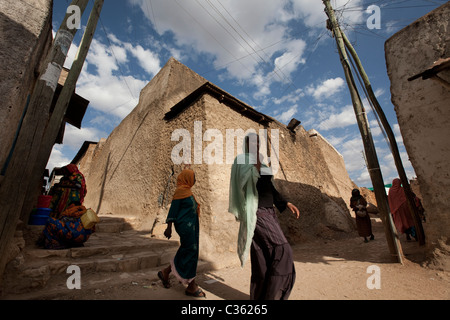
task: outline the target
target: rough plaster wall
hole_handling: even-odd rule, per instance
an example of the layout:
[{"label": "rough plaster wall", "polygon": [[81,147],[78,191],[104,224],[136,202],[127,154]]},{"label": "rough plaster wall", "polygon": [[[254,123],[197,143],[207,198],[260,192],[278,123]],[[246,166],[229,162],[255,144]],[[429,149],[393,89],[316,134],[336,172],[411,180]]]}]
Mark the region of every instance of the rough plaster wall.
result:
[{"label": "rough plaster wall", "polygon": [[[107,140],[99,145],[94,153],[90,168],[84,168],[88,172],[86,204],[102,213],[112,213],[116,215],[137,218],[140,222],[139,229],[152,230],[154,235],[161,236],[172,196],[176,186],[176,177],[184,167],[174,164],[171,159],[172,148],[181,142],[170,140],[175,129],[188,129],[191,138],[192,162],[194,162],[194,122],[200,120],[202,124],[202,137],[207,129],[220,129],[226,145],[226,129],[258,129],[263,127],[229,108],[206,93],[175,118],[169,121],[163,120],[164,115],[170,108],[206,81],[176,61],[172,59],[141,93],[140,102],[133,112],[115,129]],[[282,227],[292,244],[318,235],[327,237],[332,230],[352,232],[354,228],[340,194],[325,156],[331,151],[324,151],[319,142],[312,140],[302,127],[293,138],[284,125],[274,121],[270,128],[280,130],[280,157],[284,173],[280,169],[275,180],[277,186],[287,199],[298,205],[302,213],[301,219],[297,220],[287,211],[279,216]],[[223,164],[192,164],[197,182],[192,190],[201,206],[201,227],[200,246],[201,258],[220,264],[231,254],[231,259],[237,259],[236,251],[238,224],[228,210],[228,196],[231,165],[227,163],[224,155]],[[202,141],[202,151],[211,143]],[[158,202],[158,197],[164,196],[163,207]],[[172,167],[176,173],[168,180]],[[330,159],[334,161],[340,155],[333,155]],[[169,190],[164,192],[168,184]]]},{"label": "rough plaster wall", "polygon": [[[86,151],[85,155],[79,160],[79,164],[78,162],[77,165],[79,168],[88,168],[91,166],[92,160],[94,157],[94,155],[98,147],[98,145],[96,144],[91,144]],[[83,171],[83,172],[85,179],[87,179],[89,174],[89,171]]]},{"label": "rough plaster wall", "polygon": [[[332,191],[324,191],[332,197],[341,198],[343,199],[344,203],[340,205],[345,204],[344,208],[351,210],[349,204],[349,200],[351,196],[351,192],[354,187],[352,182],[346,169],[345,162],[343,156],[324,138],[317,132],[313,133],[318,135],[310,136],[310,139],[312,139],[320,149],[322,153],[334,181],[335,189],[333,187]],[[310,135],[311,135],[311,131],[309,131]]]},{"label": "rough plaster wall", "polygon": [[[280,169],[275,177],[276,188],[284,194],[287,199],[297,205],[301,213],[301,218],[297,220],[293,219],[291,214],[287,212],[280,216],[281,224],[289,240],[293,243],[310,239],[317,236],[322,237],[332,236],[332,230],[351,232],[355,229],[347,208],[334,179],[335,173],[330,171],[329,164],[335,156],[329,157],[320,146],[321,142],[311,138],[308,132],[300,125],[295,134],[291,134],[284,125],[274,121],[271,125],[271,129],[280,129],[280,149],[279,153]],[[347,188],[353,184],[349,178]],[[339,172],[345,169],[345,165]]]},{"label": "rough plaster wall", "polygon": [[[387,67],[391,83],[392,101],[394,105],[406,149],[417,176],[423,198],[423,205],[428,215],[427,221],[424,225],[429,250],[437,254],[441,251],[446,252],[447,262],[443,262],[446,269],[450,267],[448,260],[450,235],[450,169],[448,161],[450,157],[450,108],[450,91],[438,83],[430,79],[426,80],[418,79],[410,82],[406,79],[422,72],[440,58],[450,58],[450,30],[449,26],[450,2],[423,17],[399,32],[387,41],[385,46]],[[450,82],[450,70],[438,74]]]},{"label": "rough plaster wall", "polygon": [[26,104],[27,97],[31,92],[35,82],[35,71],[39,70],[40,61],[51,45],[52,0],[1,0],[0,5],[0,73],[2,77],[0,84],[0,95],[2,99],[0,106],[0,166],[3,166],[12,144],[16,130]]},{"label": "rough plaster wall", "polygon": [[[289,180],[285,180],[283,172],[279,169],[275,183],[280,191],[290,201],[297,205],[302,213],[301,218],[297,221],[288,210],[279,215],[280,222],[287,237],[292,244],[319,236],[330,237],[333,230],[351,232],[355,229],[344,202],[339,196],[339,191],[328,168],[328,161],[334,161],[339,155],[327,150],[330,159],[324,158],[324,153],[316,141],[311,140],[306,132],[296,139],[308,139],[303,143],[309,147],[302,149],[292,142],[290,134],[286,127],[275,122],[272,127],[280,130],[280,145],[285,145],[279,150],[286,150],[288,154],[282,154],[283,167],[291,168]],[[234,111],[211,96],[206,94],[176,118],[168,123],[169,133],[175,129],[182,128],[188,129],[194,140],[194,121],[202,121],[202,137],[207,129],[216,129],[221,132],[223,139],[223,155],[222,164],[206,164],[204,159],[201,165],[192,164],[197,176],[197,182],[193,190],[202,207],[201,223],[200,251],[203,259],[211,261],[222,261],[217,256],[227,256],[231,253],[237,259],[235,255],[237,241],[238,225],[232,214],[228,213],[228,199],[231,165],[226,163],[226,129],[242,129],[245,133],[249,128],[258,131],[264,127]],[[302,157],[309,160],[311,172],[299,170],[297,159]],[[166,146],[166,160],[170,155],[171,149],[179,142],[172,142],[168,149]],[[344,170],[347,176],[347,189],[351,190],[352,185],[344,166],[340,171]],[[203,140],[202,145],[203,152],[212,143]],[[242,153],[240,148],[235,146],[235,155]],[[319,187],[318,182],[325,186],[329,183],[332,187],[328,188]],[[322,166],[322,170],[317,170],[318,163]],[[182,169],[177,166],[176,174]],[[192,141],[192,150],[194,150],[194,141]],[[309,183],[316,183],[317,188]]]},{"label": "rough plaster wall", "polygon": [[164,145],[169,142],[163,132],[165,123],[163,119],[166,112],[180,100],[207,81],[174,59],[170,59],[166,65],[141,92],[139,104],[134,109],[111,134],[103,145],[101,151],[97,153],[89,170],[87,181],[88,192],[86,198],[86,205],[98,210],[99,213],[113,213],[117,215],[138,217],[142,224],[153,223],[152,216],[157,214],[158,203],[157,199],[167,180],[168,166]]}]

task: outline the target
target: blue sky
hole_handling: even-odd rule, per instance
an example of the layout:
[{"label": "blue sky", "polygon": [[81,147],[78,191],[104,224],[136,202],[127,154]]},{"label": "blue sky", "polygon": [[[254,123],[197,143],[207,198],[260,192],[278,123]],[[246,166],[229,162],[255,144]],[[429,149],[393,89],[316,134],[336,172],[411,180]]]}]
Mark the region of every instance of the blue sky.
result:
[{"label": "blue sky", "polygon": [[[365,165],[362,142],[335,43],[325,25],[326,17],[322,0],[106,0],[98,27],[84,68],[77,85],[77,93],[91,102],[80,130],[67,124],[63,145],[55,145],[47,167],[50,169],[70,163],[85,140],[96,141],[107,136],[137,104],[140,91],[158,72],[172,56],[205,78],[246,103],[286,124],[294,117],[301,121],[306,130],[315,129],[331,143],[343,156],[351,179],[360,186],[371,187],[371,181]],[[394,109],[390,99],[390,83],[387,75],[384,52],[384,43],[393,34],[445,2],[441,0],[331,0],[342,28],[352,42],[360,57],[381,105],[396,135],[403,162],[409,178],[414,178],[415,174],[403,144]],[[371,127],[384,180],[389,183],[398,176],[389,147],[365,98],[364,103]],[[70,1],[60,0],[54,2],[53,29],[58,29]],[[369,29],[367,22],[377,22],[371,19],[375,11],[366,11],[371,4],[380,7],[380,29]],[[81,28],[76,36],[65,65],[70,68],[83,32]],[[95,1],[91,0],[82,20],[82,29]]]}]

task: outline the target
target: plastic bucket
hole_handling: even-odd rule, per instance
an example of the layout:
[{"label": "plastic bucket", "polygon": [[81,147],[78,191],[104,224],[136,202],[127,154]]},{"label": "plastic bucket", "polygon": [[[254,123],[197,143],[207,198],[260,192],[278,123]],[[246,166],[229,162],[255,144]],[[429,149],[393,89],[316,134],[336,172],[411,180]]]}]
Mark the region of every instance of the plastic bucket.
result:
[{"label": "plastic bucket", "polygon": [[32,215],[30,218],[29,225],[46,225],[47,222],[49,218],[49,216],[43,216],[39,215],[35,214],[37,215]]},{"label": "plastic bucket", "polygon": [[51,209],[47,208],[38,208],[37,207],[35,215],[36,213],[36,215],[45,216],[49,217],[52,211]]},{"label": "plastic bucket", "polygon": [[46,196],[42,195],[38,197],[38,203],[37,207],[40,208],[49,208],[52,198],[52,196]]}]

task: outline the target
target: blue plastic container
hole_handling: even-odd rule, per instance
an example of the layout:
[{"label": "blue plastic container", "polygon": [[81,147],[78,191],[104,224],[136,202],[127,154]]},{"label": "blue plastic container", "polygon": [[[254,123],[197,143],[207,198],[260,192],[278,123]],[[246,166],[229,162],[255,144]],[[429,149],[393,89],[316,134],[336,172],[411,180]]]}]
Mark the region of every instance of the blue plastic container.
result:
[{"label": "blue plastic container", "polygon": [[30,217],[29,225],[46,225],[47,222],[49,218],[49,216],[45,215],[41,215],[35,214]]},{"label": "blue plastic container", "polygon": [[41,216],[45,216],[49,217],[52,211],[51,209],[47,208],[37,208],[35,214]]}]

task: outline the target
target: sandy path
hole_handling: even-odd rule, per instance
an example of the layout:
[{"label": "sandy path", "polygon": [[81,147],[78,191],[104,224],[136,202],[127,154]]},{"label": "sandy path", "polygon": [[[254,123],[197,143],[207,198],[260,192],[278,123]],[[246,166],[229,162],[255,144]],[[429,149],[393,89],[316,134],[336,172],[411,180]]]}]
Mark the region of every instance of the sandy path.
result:
[{"label": "sandy path", "polygon": [[[424,256],[423,249],[415,242],[406,242],[402,235],[402,247],[406,256],[404,265],[391,261],[380,219],[373,219],[375,240],[365,243],[358,237],[336,240],[318,240],[314,242],[293,246],[296,272],[296,282],[290,300],[373,300],[398,299],[403,300],[426,299],[449,300],[450,277],[448,272],[429,269],[421,265]],[[120,283],[113,280],[91,284],[88,289],[71,291],[64,295],[59,294],[57,299],[75,299],[138,300],[193,300],[184,294],[184,287],[171,277],[172,286],[169,290],[162,287],[161,281],[157,280],[156,271],[131,274],[120,274]],[[250,262],[243,268],[237,265],[205,273],[199,273],[197,281],[207,295],[207,300],[249,300]],[[369,284],[380,284],[380,288],[368,288],[367,281],[377,276],[378,283],[370,280]],[[368,272],[369,266],[375,266],[376,273]]]}]

